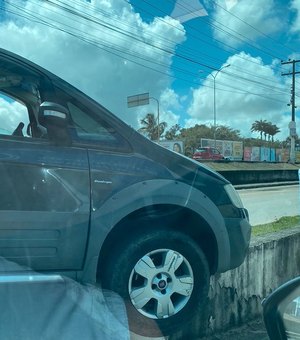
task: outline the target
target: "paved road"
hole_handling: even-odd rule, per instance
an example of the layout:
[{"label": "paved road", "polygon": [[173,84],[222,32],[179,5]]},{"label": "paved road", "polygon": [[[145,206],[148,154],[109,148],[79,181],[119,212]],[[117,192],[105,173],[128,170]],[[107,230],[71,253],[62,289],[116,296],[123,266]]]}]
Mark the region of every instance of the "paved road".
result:
[{"label": "paved road", "polygon": [[291,185],[289,186],[268,187],[262,188],[248,189],[238,190],[241,198],[246,208],[248,209],[250,217],[250,223],[254,225],[271,222],[283,216],[294,216],[300,214],[300,206],[299,185]]}]

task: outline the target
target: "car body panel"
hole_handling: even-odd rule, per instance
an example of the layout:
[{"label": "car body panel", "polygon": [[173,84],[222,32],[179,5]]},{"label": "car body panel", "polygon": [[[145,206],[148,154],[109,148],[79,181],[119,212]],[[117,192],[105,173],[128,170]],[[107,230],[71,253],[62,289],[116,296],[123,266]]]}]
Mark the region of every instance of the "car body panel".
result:
[{"label": "car body panel", "polygon": [[[91,230],[89,244],[89,250],[87,256],[87,263],[91,264],[83,274],[84,280],[89,281],[95,277],[96,269],[97,257],[100,252],[101,246],[106,237],[116,224],[131,213],[140,209],[147,207],[162,205],[167,203],[176,207],[184,207],[202,216],[209,226],[216,237],[218,252],[218,271],[222,271],[227,270],[230,265],[230,257],[223,254],[230,254],[230,244],[226,227],[223,218],[214,203],[204,194],[195,188],[192,188],[186,184],[175,180],[158,180],[154,179],[137,183],[122,190],[111,197],[98,209],[92,211],[91,226]],[[127,231],[120,235],[121,239],[126,236]],[[205,225],[198,225],[199,231]],[[182,225],[182,231],[186,225]]]},{"label": "car body panel", "polygon": [[90,211],[90,201],[89,178],[87,155],[85,150],[70,148],[57,148],[46,143],[42,144],[29,140],[28,142],[14,141],[0,138],[0,185],[1,189],[0,204],[0,256],[13,260],[20,264],[28,266],[35,270],[52,269],[62,270],[67,269],[78,269],[82,268],[88,232]]}]

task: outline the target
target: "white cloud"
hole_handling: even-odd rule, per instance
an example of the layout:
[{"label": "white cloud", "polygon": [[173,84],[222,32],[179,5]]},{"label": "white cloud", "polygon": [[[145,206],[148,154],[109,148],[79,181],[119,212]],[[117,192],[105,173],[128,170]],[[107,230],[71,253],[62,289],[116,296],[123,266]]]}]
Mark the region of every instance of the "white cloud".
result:
[{"label": "white cloud", "polygon": [[[286,127],[290,117],[287,113],[288,109],[286,105],[290,100],[289,95],[289,85],[290,79],[285,79],[274,72],[273,65],[265,65],[260,58],[254,58],[242,52],[238,55],[231,56],[224,65],[229,64],[231,66],[218,73],[215,79],[216,89],[216,115],[217,125],[225,125],[241,131],[241,135],[251,137],[250,131],[252,123],[256,120],[265,119],[277,125],[282,131],[281,135],[276,135],[276,138],[286,138],[287,134]],[[186,120],[186,127],[196,124],[202,124],[213,125],[214,117],[213,77],[209,75],[202,86],[193,90],[193,99],[188,111],[190,118]],[[248,81],[253,78],[253,82]]]},{"label": "white cloud", "polygon": [[173,89],[167,88],[162,92],[162,93],[160,97],[160,102],[162,109],[161,120],[167,122],[168,126],[167,125],[167,130],[171,127],[179,122],[179,115],[176,114],[172,111],[175,110],[182,109],[182,106],[180,104],[180,99]]},{"label": "white cloud", "polygon": [[228,10],[229,10],[233,7],[238,3],[238,0],[225,0],[226,8]]},{"label": "white cloud", "polygon": [[176,94],[174,90],[169,88],[166,88],[162,93],[160,97],[160,102],[165,108],[172,107],[175,109],[179,109],[181,107],[180,103],[180,99],[178,95],[179,94]]},{"label": "white cloud", "polygon": [[[241,45],[245,39],[245,38],[254,40],[262,36],[257,30],[258,30],[268,35],[278,31],[283,27],[283,18],[277,14],[274,0],[241,0],[232,2],[228,8],[228,0],[218,0],[217,2],[219,6],[215,6],[215,11],[213,15],[214,20],[216,20],[216,26],[220,28],[218,29],[214,26],[214,36],[218,39],[232,45],[237,46]],[[233,38],[232,34],[239,39]],[[256,30],[250,27],[251,26],[256,28]],[[227,7],[228,11],[225,10]]]},{"label": "white cloud", "polygon": [[[133,127],[138,127],[140,119],[150,112],[157,113],[157,104],[152,99],[147,106],[129,109],[126,102],[127,96],[147,92],[160,101],[160,120],[168,122],[168,129],[179,121],[178,113],[182,111],[184,117],[189,97],[180,97],[170,88],[172,79],[167,75],[172,64],[172,53],[186,38],[183,26],[177,21],[169,17],[156,18],[151,22],[144,22],[139,14],[135,12],[131,5],[123,0],[92,0],[90,4],[84,0],[75,2],[68,0],[72,8],[82,14],[88,14],[96,23],[68,15],[46,2],[30,1],[18,1],[7,3],[6,10],[16,10],[11,4],[22,3],[22,15],[32,13],[39,19],[41,15],[51,25],[58,25],[74,34],[81,36],[81,40],[59,30],[11,15],[0,22],[0,31],[1,47],[20,54],[62,77],[97,100]],[[242,59],[232,55],[224,64],[230,63],[231,67],[217,75],[217,123],[229,125],[234,128],[241,130],[244,135],[249,134],[252,122],[257,119],[266,119],[275,123],[285,130],[286,123],[284,113],[287,109],[286,104],[289,100],[289,89],[282,93],[270,92],[257,83],[245,82],[233,76],[226,76],[226,72],[249,78],[248,71],[265,79],[256,78],[257,82],[267,82],[280,88],[284,87],[283,81],[288,82],[290,77],[283,78],[273,72],[277,64],[266,65],[259,59],[241,53]],[[230,1],[230,11],[252,25],[268,34],[281,27],[275,14],[273,0]],[[203,84],[209,87],[201,87],[193,90],[193,100],[188,110],[189,116],[186,122],[186,126],[197,123],[213,124],[213,79],[210,75]],[[216,6],[215,19],[224,23],[230,28],[242,34],[249,34],[254,39],[257,33]],[[104,28],[103,24],[107,25],[111,24],[123,34]],[[236,88],[232,92],[222,91],[228,83]],[[114,48],[110,54],[106,51],[109,47]],[[218,2],[225,8],[225,0]],[[90,39],[92,44],[85,43],[85,39]],[[260,93],[262,97],[256,96],[250,93]],[[275,100],[267,100],[264,96],[271,97]],[[247,62],[242,58],[248,58],[253,62]],[[134,40],[129,36],[133,36],[142,41]],[[239,93],[247,90],[249,94]],[[221,39],[229,37],[222,35]],[[153,72],[153,67],[159,72]],[[222,32],[214,31],[218,35]]]},{"label": "white cloud", "polygon": [[[74,85],[103,104],[125,121],[133,126],[137,126],[137,116],[126,108],[126,96],[147,92],[152,96],[159,97],[161,93],[170,83],[170,79],[167,74],[172,62],[172,53],[175,49],[185,38],[185,33],[179,22],[169,17],[162,18],[162,20],[156,19],[149,23],[144,23],[139,14],[134,12],[130,4],[120,0],[93,0],[89,3],[83,0],[75,2],[69,0],[69,6],[82,15],[88,15],[94,22],[75,17],[46,2],[16,2],[12,5],[7,4],[5,9],[15,11],[15,3],[22,4],[22,10],[18,11],[23,15],[33,15],[37,18],[41,18],[51,26],[57,26],[61,29],[68,30],[71,34],[80,35],[80,40],[71,35],[48,26],[42,25],[32,20],[28,21],[21,17],[11,16],[0,22],[0,33],[1,47],[22,55],[51,71]],[[123,34],[107,29],[102,25],[111,25]],[[87,44],[84,40],[89,39],[93,44]],[[148,67],[143,67],[137,64],[142,64]],[[108,49],[113,53],[108,53]]]},{"label": "white cloud", "polygon": [[291,28],[291,32],[296,33],[300,33],[300,0],[292,0],[290,6],[290,8],[296,12],[296,16],[292,24]]}]

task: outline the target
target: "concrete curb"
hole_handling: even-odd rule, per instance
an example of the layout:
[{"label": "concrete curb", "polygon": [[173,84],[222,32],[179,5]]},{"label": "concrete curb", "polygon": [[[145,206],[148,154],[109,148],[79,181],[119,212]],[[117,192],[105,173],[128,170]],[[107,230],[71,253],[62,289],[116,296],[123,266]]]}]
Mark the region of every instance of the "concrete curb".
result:
[{"label": "concrete curb", "polygon": [[282,181],[284,182],[280,182],[262,183],[243,184],[238,185],[234,185],[235,189],[239,190],[244,189],[258,188],[267,187],[285,186],[288,185],[299,185],[299,181]]},{"label": "concrete curb", "polygon": [[210,296],[210,311],[211,319],[207,332],[207,336],[243,325],[253,320],[256,320],[262,317],[262,310],[261,303],[262,299],[269,295],[274,289],[291,279],[300,275],[300,265],[297,260],[300,253],[300,225],[293,228],[274,233],[253,237],[244,263],[239,267],[230,271],[211,277]]}]

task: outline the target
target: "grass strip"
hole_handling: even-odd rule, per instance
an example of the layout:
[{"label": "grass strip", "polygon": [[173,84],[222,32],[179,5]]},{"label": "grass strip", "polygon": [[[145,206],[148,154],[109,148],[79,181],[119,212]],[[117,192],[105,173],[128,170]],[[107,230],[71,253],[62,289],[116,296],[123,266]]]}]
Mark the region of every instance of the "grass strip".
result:
[{"label": "grass strip", "polygon": [[263,235],[265,234],[277,232],[283,230],[292,228],[298,226],[300,227],[300,217],[299,215],[297,216],[288,216],[282,217],[270,223],[264,224],[256,225],[252,227],[252,235],[255,236]]}]

